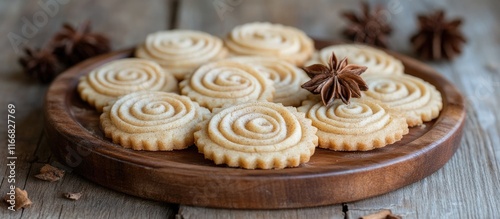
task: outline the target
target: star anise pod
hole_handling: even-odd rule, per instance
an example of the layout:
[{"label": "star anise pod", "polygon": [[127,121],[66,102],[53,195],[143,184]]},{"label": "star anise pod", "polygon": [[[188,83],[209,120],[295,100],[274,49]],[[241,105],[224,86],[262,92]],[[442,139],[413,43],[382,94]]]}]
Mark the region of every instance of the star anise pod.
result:
[{"label": "star anise pod", "polygon": [[434,60],[445,59],[453,59],[456,55],[461,53],[462,47],[466,40],[459,28],[462,23],[462,19],[456,19],[449,21],[445,21],[445,14],[443,10],[439,10],[429,15],[418,15],[419,27],[419,31],[410,38],[413,45],[414,50],[418,53],[421,58]]},{"label": "star anise pod", "polygon": [[301,87],[308,90],[314,94],[321,94],[321,97],[324,104],[329,107],[335,99],[341,99],[345,104],[349,104],[351,97],[356,98],[361,97],[361,91],[365,91],[368,90],[368,86],[363,80],[360,75],[366,71],[367,67],[352,64],[348,64],[348,58],[343,58],[339,63],[333,51],[327,66],[322,64],[315,64],[302,69],[307,73],[311,80],[303,84]]},{"label": "star anise pod", "polygon": [[73,65],[88,58],[101,54],[109,52],[111,48],[109,39],[103,35],[96,33],[91,33],[90,21],[86,21],[81,25],[75,28],[68,24],[64,24],[62,30],[55,35],[52,39],[52,44],[55,49],[55,53],[62,62],[69,66]]},{"label": "star anise pod", "polygon": [[343,34],[352,41],[387,48],[387,39],[388,35],[392,33],[392,28],[387,22],[387,20],[383,13],[383,9],[380,5],[375,8],[375,10],[370,10],[370,6],[365,2],[361,3],[362,9],[362,13],[359,15],[352,11],[345,12],[341,15],[352,23],[344,29]]},{"label": "star anise pod", "polygon": [[38,80],[43,83],[48,83],[52,81],[59,73],[61,69],[58,63],[57,57],[53,54],[53,50],[49,48],[37,49],[25,48],[25,56],[20,58],[19,57],[19,62],[23,69],[25,73],[29,76]]}]

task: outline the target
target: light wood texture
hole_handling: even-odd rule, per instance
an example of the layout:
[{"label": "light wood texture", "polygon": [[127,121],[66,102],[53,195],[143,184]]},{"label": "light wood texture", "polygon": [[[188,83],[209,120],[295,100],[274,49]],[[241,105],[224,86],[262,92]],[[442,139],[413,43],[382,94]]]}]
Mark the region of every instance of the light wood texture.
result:
[{"label": "light wood texture", "polygon": [[[70,69],[55,80],[48,90],[44,108],[45,128],[52,150],[58,160],[71,167],[78,173],[99,184],[126,193],[156,200],[190,205],[228,208],[251,209],[276,209],[320,206],[358,200],[386,193],[424,178],[443,166],[455,152],[459,144],[465,115],[463,98],[456,88],[428,66],[413,59],[394,53],[395,57],[403,61],[407,73],[422,78],[438,88],[443,98],[443,108],[438,119],[425,123],[425,127],[415,127],[400,141],[380,149],[361,153],[341,152],[318,149],[308,163],[297,168],[288,168],[281,170],[249,170],[217,166],[203,158],[194,147],[183,151],[161,152],[133,151],[112,143],[109,139],[105,138],[99,124],[99,113],[88,104],[82,101],[76,90],[79,79],[98,66],[111,61],[129,56],[133,51],[125,50],[90,59]],[[331,42],[315,41],[318,49],[332,44]]]},{"label": "light wood texture", "polygon": [[182,207],[178,213],[178,218],[187,219],[195,219],[199,218],[212,219],[221,219],[219,218],[230,219],[234,218],[241,219],[260,219],[264,218],[277,219],[301,219],[305,218],[326,219],[342,219],[346,217],[342,212],[342,206],[338,205],[334,205],[334,206],[307,208],[280,210],[234,210],[210,208],[198,207]]},{"label": "light wood texture", "polygon": [[[383,209],[388,209],[407,218],[500,218],[500,185],[500,119],[498,115],[500,89],[500,50],[500,30],[498,25],[500,0],[481,0],[477,1],[457,0],[390,1],[370,0],[370,3],[384,3],[388,8],[401,9],[391,11],[391,21],[395,30],[390,42],[390,48],[404,54],[410,54],[409,36],[416,30],[415,14],[445,7],[450,17],[463,16],[465,20],[463,30],[469,40],[462,55],[452,62],[429,63],[463,92],[467,102],[467,116],[462,143],[455,155],[441,170],[423,180],[388,194],[353,203],[347,203],[349,218],[354,218]],[[6,107],[7,103],[15,103],[17,107],[18,154],[17,177],[19,187],[29,187],[28,191],[37,208],[14,213],[0,208],[0,218],[26,218],[27,213],[35,217],[43,209],[45,218],[59,218],[61,207],[65,218],[92,218],[98,214],[85,215],[95,212],[112,211],[120,214],[106,216],[125,217],[138,213],[147,217],[148,213],[167,217],[172,214],[166,205],[155,202],[144,202],[140,199],[114,192],[89,182],[74,174],[67,174],[65,178],[90,191],[94,196],[85,196],[75,203],[59,198],[63,182],[51,183],[37,181],[33,176],[38,169],[32,166],[50,162],[51,155],[42,133],[41,109],[43,96],[46,88],[28,80],[22,75],[16,62],[17,58],[6,36],[11,31],[19,34],[23,15],[29,18],[40,8],[35,1],[20,0],[16,1],[0,0],[0,35],[4,37],[0,44],[0,59],[3,63],[0,67],[0,107]],[[322,0],[303,1],[293,0],[245,0],[227,13],[225,19],[220,20],[213,6],[214,0],[179,0],[178,27],[203,30],[222,36],[235,25],[256,20],[278,22],[299,27],[312,36],[327,39],[340,39],[339,32],[345,23],[339,16],[339,11],[347,9],[358,9],[359,1],[341,0],[332,1]],[[112,37],[115,48],[126,48],[140,42],[147,33],[166,28],[169,9],[163,0],[132,1],[98,1],[94,0],[78,1],[72,0],[29,41],[29,45],[41,45],[65,21],[75,21],[91,18],[96,31],[104,31]],[[343,217],[343,211],[339,204],[320,208],[271,211],[244,211],[180,206],[178,218],[277,218],[280,214],[285,218],[332,218]],[[0,149],[0,176],[6,177],[6,149]],[[145,211],[134,208],[124,208],[117,203],[137,202]],[[0,188],[2,194],[6,192],[6,181],[3,177]],[[0,110],[0,118],[6,118],[6,108]],[[6,142],[6,135],[0,134],[0,142]],[[34,191],[46,190],[41,197]],[[6,127],[1,125],[0,132],[5,133]],[[36,182],[42,183],[45,187],[34,186]],[[109,198],[109,202],[99,201]],[[101,205],[91,205],[94,201]]]}]

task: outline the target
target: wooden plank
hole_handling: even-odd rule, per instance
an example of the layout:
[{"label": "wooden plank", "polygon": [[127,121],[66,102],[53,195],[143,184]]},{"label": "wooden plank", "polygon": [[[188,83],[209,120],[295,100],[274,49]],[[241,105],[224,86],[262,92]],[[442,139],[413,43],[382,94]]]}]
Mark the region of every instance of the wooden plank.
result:
[{"label": "wooden plank", "polygon": [[[132,196],[110,190],[90,182],[75,174],[69,173],[65,175],[61,181],[55,182],[47,182],[34,178],[43,164],[39,163],[35,163],[30,170],[30,174],[26,188],[34,204],[31,208],[24,210],[23,215],[24,218],[75,218],[79,217],[92,218],[119,218],[123,217],[132,218],[161,218],[170,217],[176,213],[176,207],[165,203],[157,202],[136,198]],[[82,192],[83,194],[80,200],[76,201],[68,200],[62,196],[67,192]]]},{"label": "wooden plank", "polygon": [[304,218],[327,219],[325,218],[334,219],[342,219],[345,217],[342,211],[342,206],[338,205],[334,206],[298,209],[278,210],[238,210],[220,209],[197,207],[181,205],[179,209],[179,212],[175,218],[182,219],[194,219],[198,218],[215,219],[261,219],[265,218],[282,219],[297,219]]},{"label": "wooden plank", "polygon": [[[31,159],[34,151],[40,138],[43,125],[41,115],[42,94],[46,91],[46,86],[39,86],[32,82],[26,79],[24,75],[20,74],[17,62],[17,56],[10,40],[5,40],[0,43],[0,49],[3,51],[0,55],[0,59],[4,60],[4,63],[9,63],[0,66],[0,90],[3,96],[0,100],[1,109],[0,114],[1,121],[7,123],[7,106],[10,102],[16,106],[15,118],[16,132],[16,146],[15,155],[17,158],[15,161],[15,183],[9,183],[7,179],[10,174],[7,164],[10,161],[6,159],[8,151],[6,147],[0,150],[0,172],[4,174],[1,182],[0,189],[2,198],[9,190],[9,186],[12,185],[23,188],[26,182],[30,167],[30,163],[26,161]],[[0,35],[7,36],[14,34],[24,37],[21,30],[23,22],[21,18],[26,17],[28,13],[33,14],[32,12],[36,10],[36,4],[27,4],[27,1],[11,1],[7,2],[3,2],[0,11],[0,19],[3,23]],[[22,211],[12,212],[6,209],[7,205],[2,204],[3,208],[0,212],[0,217],[5,218],[20,218],[22,215]],[[0,131],[0,142],[7,142],[7,125],[2,125]],[[44,36],[44,29],[40,28],[38,31],[39,36]],[[30,44],[36,41],[31,39],[27,41]]]},{"label": "wooden plank", "polygon": [[[49,162],[51,154],[49,150],[48,143],[42,133],[43,119],[40,115],[44,96],[47,86],[37,84],[20,73],[21,69],[17,64],[17,60],[20,54],[16,53],[9,40],[0,42],[1,53],[0,58],[9,65],[0,65],[0,90],[4,97],[0,99],[0,106],[6,107],[0,111],[1,118],[7,118],[7,103],[14,103],[16,107],[16,154],[18,158],[16,162],[16,186],[27,190],[31,199],[34,203],[32,208],[15,212],[6,211],[7,205],[1,204],[6,207],[0,211],[0,218],[56,218],[60,217],[64,218],[89,217],[96,218],[121,217],[127,215],[133,218],[150,217],[157,218],[172,217],[176,211],[177,207],[169,204],[150,201],[115,192],[89,182],[69,172],[62,181],[53,183],[41,181],[33,177],[44,163]],[[166,11],[170,5],[170,0],[151,0],[148,5],[137,1],[116,1],[70,1],[66,4],[60,5],[53,16],[47,16],[47,22],[39,28],[34,36],[30,37],[23,35],[22,26],[25,18],[31,21],[35,14],[44,12],[40,5],[26,1],[4,1],[0,3],[0,19],[2,23],[0,30],[0,35],[6,36],[11,32],[26,38],[26,45],[39,47],[46,43],[55,32],[60,29],[63,22],[78,24],[89,18],[92,22],[94,31],[102,32],[109,36],[115,48],[123,48],[132,46],[143,40],[148,33],[168,28],[169,15]],[[2,196],[8,191],[7,173],[7,150],[0,150],[0,172],[5,173],[2,178],[0,189]],[[76,192],[83,191],[85,196],[79,201],[72,201],[62,198],[62,192]],[[1,134],[0,138],[1,142],[7,142],[6,135]],[[6,133],[6,125],[0,128],[1,133]],[[134,14],[132,20],[130,14]]]}]

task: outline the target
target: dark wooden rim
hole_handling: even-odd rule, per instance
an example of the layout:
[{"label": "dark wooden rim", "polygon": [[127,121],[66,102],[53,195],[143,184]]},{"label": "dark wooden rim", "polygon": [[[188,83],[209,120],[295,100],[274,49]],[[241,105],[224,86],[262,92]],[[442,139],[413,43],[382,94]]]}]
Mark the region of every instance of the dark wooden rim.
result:
[{"label": "dark wooden rim", "polygon": [[293,208],[318,206],[353,201],[386,193],[424,178],[442,167],[452,156],[459,146],[465,115],[463,97],[453,85],[427,65],[408,57],[393,53],[398,58],[402,60],[410,74],[417,72],[423,79],[437,86],[443,95],[444,106],[440,116],[429,131],[408,144],[415,148],[414,152],[395,156],[381,162],[366,163],[361,166],[352,166],[333,170],[329,168],[317,168],[313,170],[306,168],[294,168],[277,171],[261,170],[237,170],[233,168],[209,167],[181,163],[157,162],[145,156],[139,159],[133,151],[124,149],[117,152],[112,143],[98,138],[79,124],[74,118],[68,106],[71,95],[75,90],[79,77],[95,67],[109,61],[130,56],[133,50],[129,49],[100,56],[86,61],[68,70],[54,81],[47,92],[44,108],[46,133],[49,139],[54,155],[62,162],[72,167],[74,171],[99,184],[125,193],[156,200],[191,205],[228,208],[261,209]]}]

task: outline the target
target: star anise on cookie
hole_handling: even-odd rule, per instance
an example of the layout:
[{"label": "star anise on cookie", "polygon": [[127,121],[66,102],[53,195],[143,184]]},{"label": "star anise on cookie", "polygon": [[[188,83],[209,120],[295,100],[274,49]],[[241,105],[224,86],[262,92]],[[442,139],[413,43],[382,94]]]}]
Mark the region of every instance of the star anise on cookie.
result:
[{"label": "star anise on cookie", "polygon": [[367,67],[352,64],[348,64],[348,60],[347,57],[339,61],[333,52],[327,65],[320,64],[316,64],[302,68],[307,73],[311,80],[303,84],[301,87],[309,91],[314,94],[321,94],[322,101],[326,106],[330,106],[335,99],[340,99],[346,104],[350,104],[350,97],[357,98],[361,97],[361,91],[365,91],[368,90],[368,86],[363,80],[360,75],[366,71]]},{"label": "star anise on cookie", "polygon": [[350,24],[344,29],[343,33],[346,37],[355,42],[363,43],[380,47],[387,48],[387,39],[388,35],[392,33],[392,28],[388,22],[383,12],[383,8],[381,6],[377,6],[375,10],[371,10],[369,5],[364,1],[361,6],[362,6],[362,13],[358,15],[352,11],[345,12],[341,15],[345,18],[350,21]]},{"label": "star anise on cookie", "polygon": [[419,31],[410,38],[413,45],[414,50],[418,53],[421,58],[434,60],[445,59],[453,59],[456,55],[461,53],[463,44],[467,41],[459,28],[462,23],[462,19],[456,19],[449,21],[445,21],[445,14],[443,10],[439,10],[428,15],[418,15],[419,27]]},{"label": "star anise on cookie", "polygon": [[52,44],[55,49],[55,53],[62,62],[69,66],[73,65],[88,58],[101,54],[109,52],[111,48],[109,39],[103,35],[96,33],[92,33],[90,23],[91,22],[87,21],[76,28],[68,24],[64,24],[62,30],[57,33],[52,39]]},{"label": "star anise on cookie", "polygon": [[26,74],[31,77],[36,79],[42,83],[48,83],[52,81],[59,73],[61,69],[59,67],[57,57],[53,53],[52,49],[48,48],[37,49],[25,48],[25,56],[19,58],[19,62],[23,69]]}]

